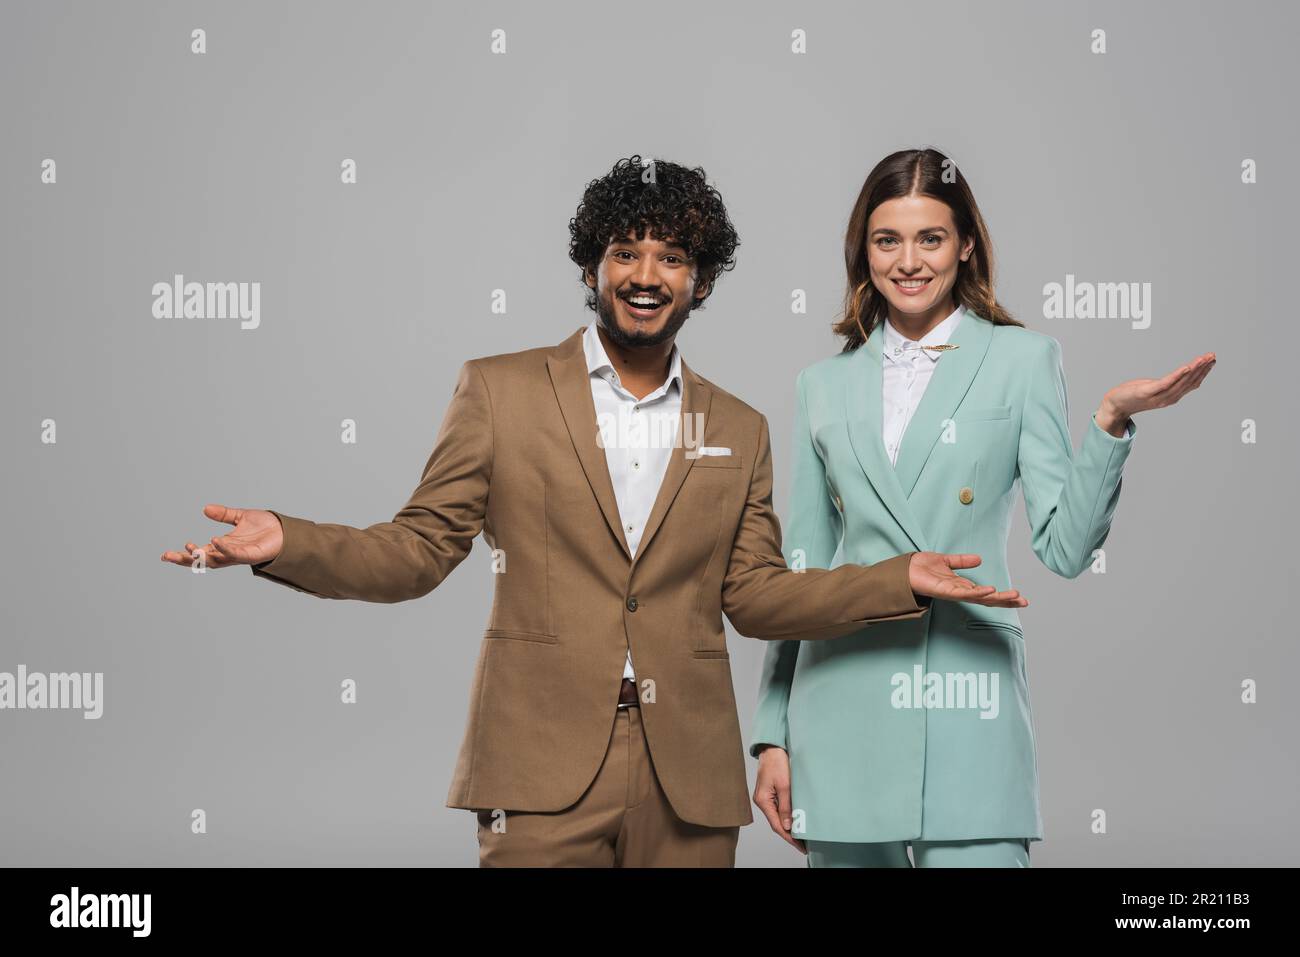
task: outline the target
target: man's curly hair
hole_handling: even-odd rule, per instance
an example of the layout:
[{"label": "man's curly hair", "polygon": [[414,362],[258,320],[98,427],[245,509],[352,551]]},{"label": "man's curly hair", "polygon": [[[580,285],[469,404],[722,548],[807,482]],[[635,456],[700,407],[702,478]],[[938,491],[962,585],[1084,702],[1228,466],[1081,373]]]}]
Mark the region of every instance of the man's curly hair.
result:
[{"label": "man's curly hair", "polygon": [[[695,308],[701,308],[720,274],[735,267],[734,251],[740,243],[718,190],[707,184],[703,168],[688,168],[663,160],[651,159],[645,162],[638,154],[618,161],[606,176],[589,182],[571,225],[570,258],[579,266],[587,293],[587,308],[596,309],[596,292],[585,285],[587,269],[595,273],[608,245],[634,231],[637,239],[642,239],[649,228],[657,239],[671,240],[682,246],[697,267],[697,285],[709,282],[708,293],[695,299]],[[646,171],[652,169],[652,182],[646,182]]]}]

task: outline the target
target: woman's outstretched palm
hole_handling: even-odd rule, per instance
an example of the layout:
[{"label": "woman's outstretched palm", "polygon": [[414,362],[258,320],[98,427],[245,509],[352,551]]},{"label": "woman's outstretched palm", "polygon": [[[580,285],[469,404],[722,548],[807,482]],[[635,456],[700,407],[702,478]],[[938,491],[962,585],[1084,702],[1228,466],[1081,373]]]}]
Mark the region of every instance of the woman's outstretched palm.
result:
[{"label": "woman's outstretched palm", "polygon": [[1199,387],[1217,362],[1217,356],[1212,352],[1199,356],[1160,379],[1141,378],[1127,381],[1109,390],[1104,397],[1103,404],[1109,403],[1119,414],[1129,416],[1141,412],[1173,405],[1189,392]]}]

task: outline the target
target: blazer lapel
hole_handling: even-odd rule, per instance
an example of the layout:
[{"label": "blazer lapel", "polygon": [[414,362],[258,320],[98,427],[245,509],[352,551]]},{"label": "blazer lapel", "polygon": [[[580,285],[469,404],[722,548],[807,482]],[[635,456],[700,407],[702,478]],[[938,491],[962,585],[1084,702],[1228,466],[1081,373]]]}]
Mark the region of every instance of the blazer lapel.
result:
[{"label": "blazer lapel", "polygon": [[597,443],[598,427],[582,341],[583,329],[582,328],[561,343],[547,361],[549,372],[566,426],[590,486],[608,525],[626,557],[631,556],[623,531],[604,449]]},{"label": "blazer lapel", "polygon": [[897,479],[904,495],[910,498],[920,475],[944,429],[945,422],[951,419],[970,387],[987,353],[992,337],[992,324],[983,320],[967,309],[949,341],[960,348],[940,353],[931,378],[902,439],[895,469]]},{"label": "blazer lapel", "polygon": [[[845,393],[845,417],[851,445],[862,470],[887,508],[918,550],[929,551],[923,530],[916,520],[894,467],[885,451],[882,434],[883,396],[883,377],[881,351],[883,336],[883,320],[872,331],[867,340],[852,356],[849,384]],[[958,349],[946,354],[950,356],[963,350]],[[927,392],[935,386],[932,379]],[[946,357],[941,356],[940,366]]]},{"label": "blazer lapel", "polygon": [[[637,558],[643,555],[666,515],[696,458],[687,458],[684,438],[688,438],[696,445],[703,445],[712,392],[707,383],[693,372],[683,359],[681,366],[683,386],[682,416],[679,422],[677,439],[671,452],[669,463],[638,547]],[[688,420],[693,423],[697,414],[702,427],[698,429],[687,425]]]}]

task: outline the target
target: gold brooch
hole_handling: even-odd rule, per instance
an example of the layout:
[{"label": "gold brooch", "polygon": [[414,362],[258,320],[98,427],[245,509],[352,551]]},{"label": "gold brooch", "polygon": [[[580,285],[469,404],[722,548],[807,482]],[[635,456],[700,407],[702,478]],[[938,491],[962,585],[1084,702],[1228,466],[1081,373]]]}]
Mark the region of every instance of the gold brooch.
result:
[{"label": "gold brooch", "polygon": [[942,344],[926,346],[922,346],[921,348],[937,351],[945,351],[959,348],[959,345],[947,343],[949,344]]}]

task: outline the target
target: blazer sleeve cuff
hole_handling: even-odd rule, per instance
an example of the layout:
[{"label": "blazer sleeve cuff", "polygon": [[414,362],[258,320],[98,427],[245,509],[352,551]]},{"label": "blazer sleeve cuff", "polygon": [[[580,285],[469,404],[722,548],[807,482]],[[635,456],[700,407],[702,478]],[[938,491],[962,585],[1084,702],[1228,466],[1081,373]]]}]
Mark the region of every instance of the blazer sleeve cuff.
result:
[{"label": "blazer sleeve cuff", "polygon": [[1075,467],[1083,469],[1086,474],[1095,476],[1100,488],[1107,489],[1117,486],[1126,461],[1130,454],[1136,429],[1134,421],[1130,419],[1124,437],[1117,438],[1104,430],[1096,423],[1095,414],[1090,421]]},{"label": "blazer sleeve cuff", "polygon": [[269,510],[281,522],[283,539],[280,553],[271,561],[250,565],[252,575],[280,583],[309,594],[318,594],[302,583],[311,559],[310,532],[314,522],[284,514],[274,510]]},{"label": "blazer sleeve cuff", "polygon": [[779,740],[770,740],[766,739],[755,740],[751,743],[749,751],[750,756],[756,758],[760,756],[760,749],[770,746],[778,747],[788,752],[789,750],[788,743],[785,739]]},{"label": "blazer sleeve cuff", "polygon": [[910,584],[910,558],[916,552],[910,552],[895,556],[864,569],[864,574],[869,574],[871,583],[860,597],[862,605],[854,619],[865,623],[913,618],[922,615],[930,606],[930,599],[926,596],[915,596]]},{"label": "blazer sleeve cuff", "polygon": [[1124,436],[1118,438],[1101,428],[1096,421],[1096,413],[1094,412],[1090,420],[1089,435],[1094,441],[1100,440],[1111,445],[1128,446],[1136,433],[1136,421],[1130,416],[1126,427]]}]

